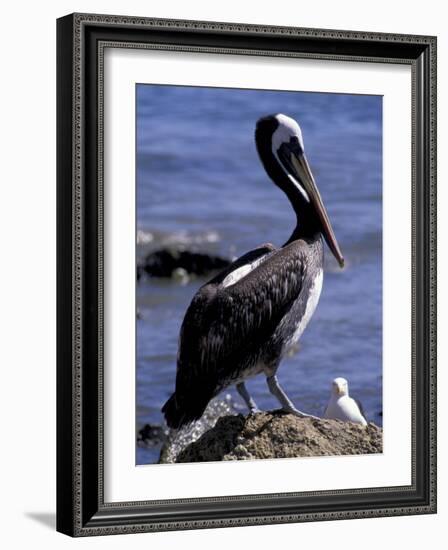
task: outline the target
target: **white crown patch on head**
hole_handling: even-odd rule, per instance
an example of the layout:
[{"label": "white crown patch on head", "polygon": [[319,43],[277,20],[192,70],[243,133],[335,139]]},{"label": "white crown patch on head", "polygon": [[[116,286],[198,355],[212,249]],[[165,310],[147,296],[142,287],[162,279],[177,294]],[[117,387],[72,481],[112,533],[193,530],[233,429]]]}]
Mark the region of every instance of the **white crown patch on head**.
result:
[{"label": "white crown patch on head", "polygon": [[293,119],[283,114],[276,114],[275,117],[279,124],[277,128],[274,132],[272,136],[272,145],[274,150],[278,150],[282,144],[290,141],[291,137],[297,137],[303,151],[304,147],[301,128],[298,123]]}]

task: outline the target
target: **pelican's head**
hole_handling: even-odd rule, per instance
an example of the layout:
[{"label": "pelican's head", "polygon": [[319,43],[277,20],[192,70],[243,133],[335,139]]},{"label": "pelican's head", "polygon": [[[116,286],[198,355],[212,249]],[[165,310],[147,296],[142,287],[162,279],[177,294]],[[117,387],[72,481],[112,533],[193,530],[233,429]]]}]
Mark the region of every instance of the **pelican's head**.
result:
[{"label": "pelican's head", "polygon": [[325,239],[330,249],[342,268],[344,264],[344,260],[330,223],[329,218],[318,190],[304,151],[304,145],[301,128],[295,120],[283,114],[268,115],[258,120],[256,128],[255,137],[258,152],[261,160],[269,176],[286,193],[298,215],[300,211],[310,211]]},{"label": "pelican's head", "polygon": [[333,379],[332,386],[332,395],[336,397],[348,396],[349,395],[348,388],[348,383],[346,379],[341,377],[340,377]]}]

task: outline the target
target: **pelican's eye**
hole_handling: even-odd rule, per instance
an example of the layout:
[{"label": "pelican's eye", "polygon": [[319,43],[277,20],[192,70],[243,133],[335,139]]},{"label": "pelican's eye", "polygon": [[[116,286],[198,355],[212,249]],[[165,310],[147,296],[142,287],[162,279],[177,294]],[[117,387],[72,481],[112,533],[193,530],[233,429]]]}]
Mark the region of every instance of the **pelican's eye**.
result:
[{"label": "pelican's eye", "polygon": [[290,137],[289,141],[289,145],[288,145],[291,152],[298,156],[303,156],[304,152],[302,145],[298,136],[295,135]]}]

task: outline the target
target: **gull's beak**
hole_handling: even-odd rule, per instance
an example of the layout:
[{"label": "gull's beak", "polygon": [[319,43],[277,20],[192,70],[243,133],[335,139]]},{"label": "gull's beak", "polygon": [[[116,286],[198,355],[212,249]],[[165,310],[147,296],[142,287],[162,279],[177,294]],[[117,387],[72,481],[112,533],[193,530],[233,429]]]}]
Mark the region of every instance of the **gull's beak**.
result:
[{"label": "gull's beak", "polygon": [[333,230],[327,213],[313,176],[305,154],[301,148],[297,143],[283,143],[278,153],[282,162],[290,173],[292,177],[296,179],[303,188],[308,196],[310,201],[313,205],[322,225],[322,232],[327,243],[331,251],[341,267],[344,267],[344,260]]},{"label": "gull's beak", "polygon": [[333,384],[333,393],[337,395],[338,396],[342,395],[343,393],[342,387],[338,384],[334,383],[336,384]]}]

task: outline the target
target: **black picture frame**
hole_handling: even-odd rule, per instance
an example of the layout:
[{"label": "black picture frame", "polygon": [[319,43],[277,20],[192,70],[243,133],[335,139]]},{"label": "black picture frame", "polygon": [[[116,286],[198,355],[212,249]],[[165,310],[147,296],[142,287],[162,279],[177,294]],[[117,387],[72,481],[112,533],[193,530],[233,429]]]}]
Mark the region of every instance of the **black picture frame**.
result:
[{"label": "black picture frame", "polygon": [[[436,512],[436,37],[175,20],[87,14],[71,14],[57,21],[57,375],[57,530],[72,536],[82,536],[183,529],[188,529],[432,513]],[[158,501],[133,502],[104,503],[102,471],[103,373],[103,219],[102,154],[102,57],[105,47],[111,43],[124,47],[152,46],[162,49],[257,55],[407,64],[412,68],[412,205],[412,482],[411,486],[301,493],[271,494]]]}]

